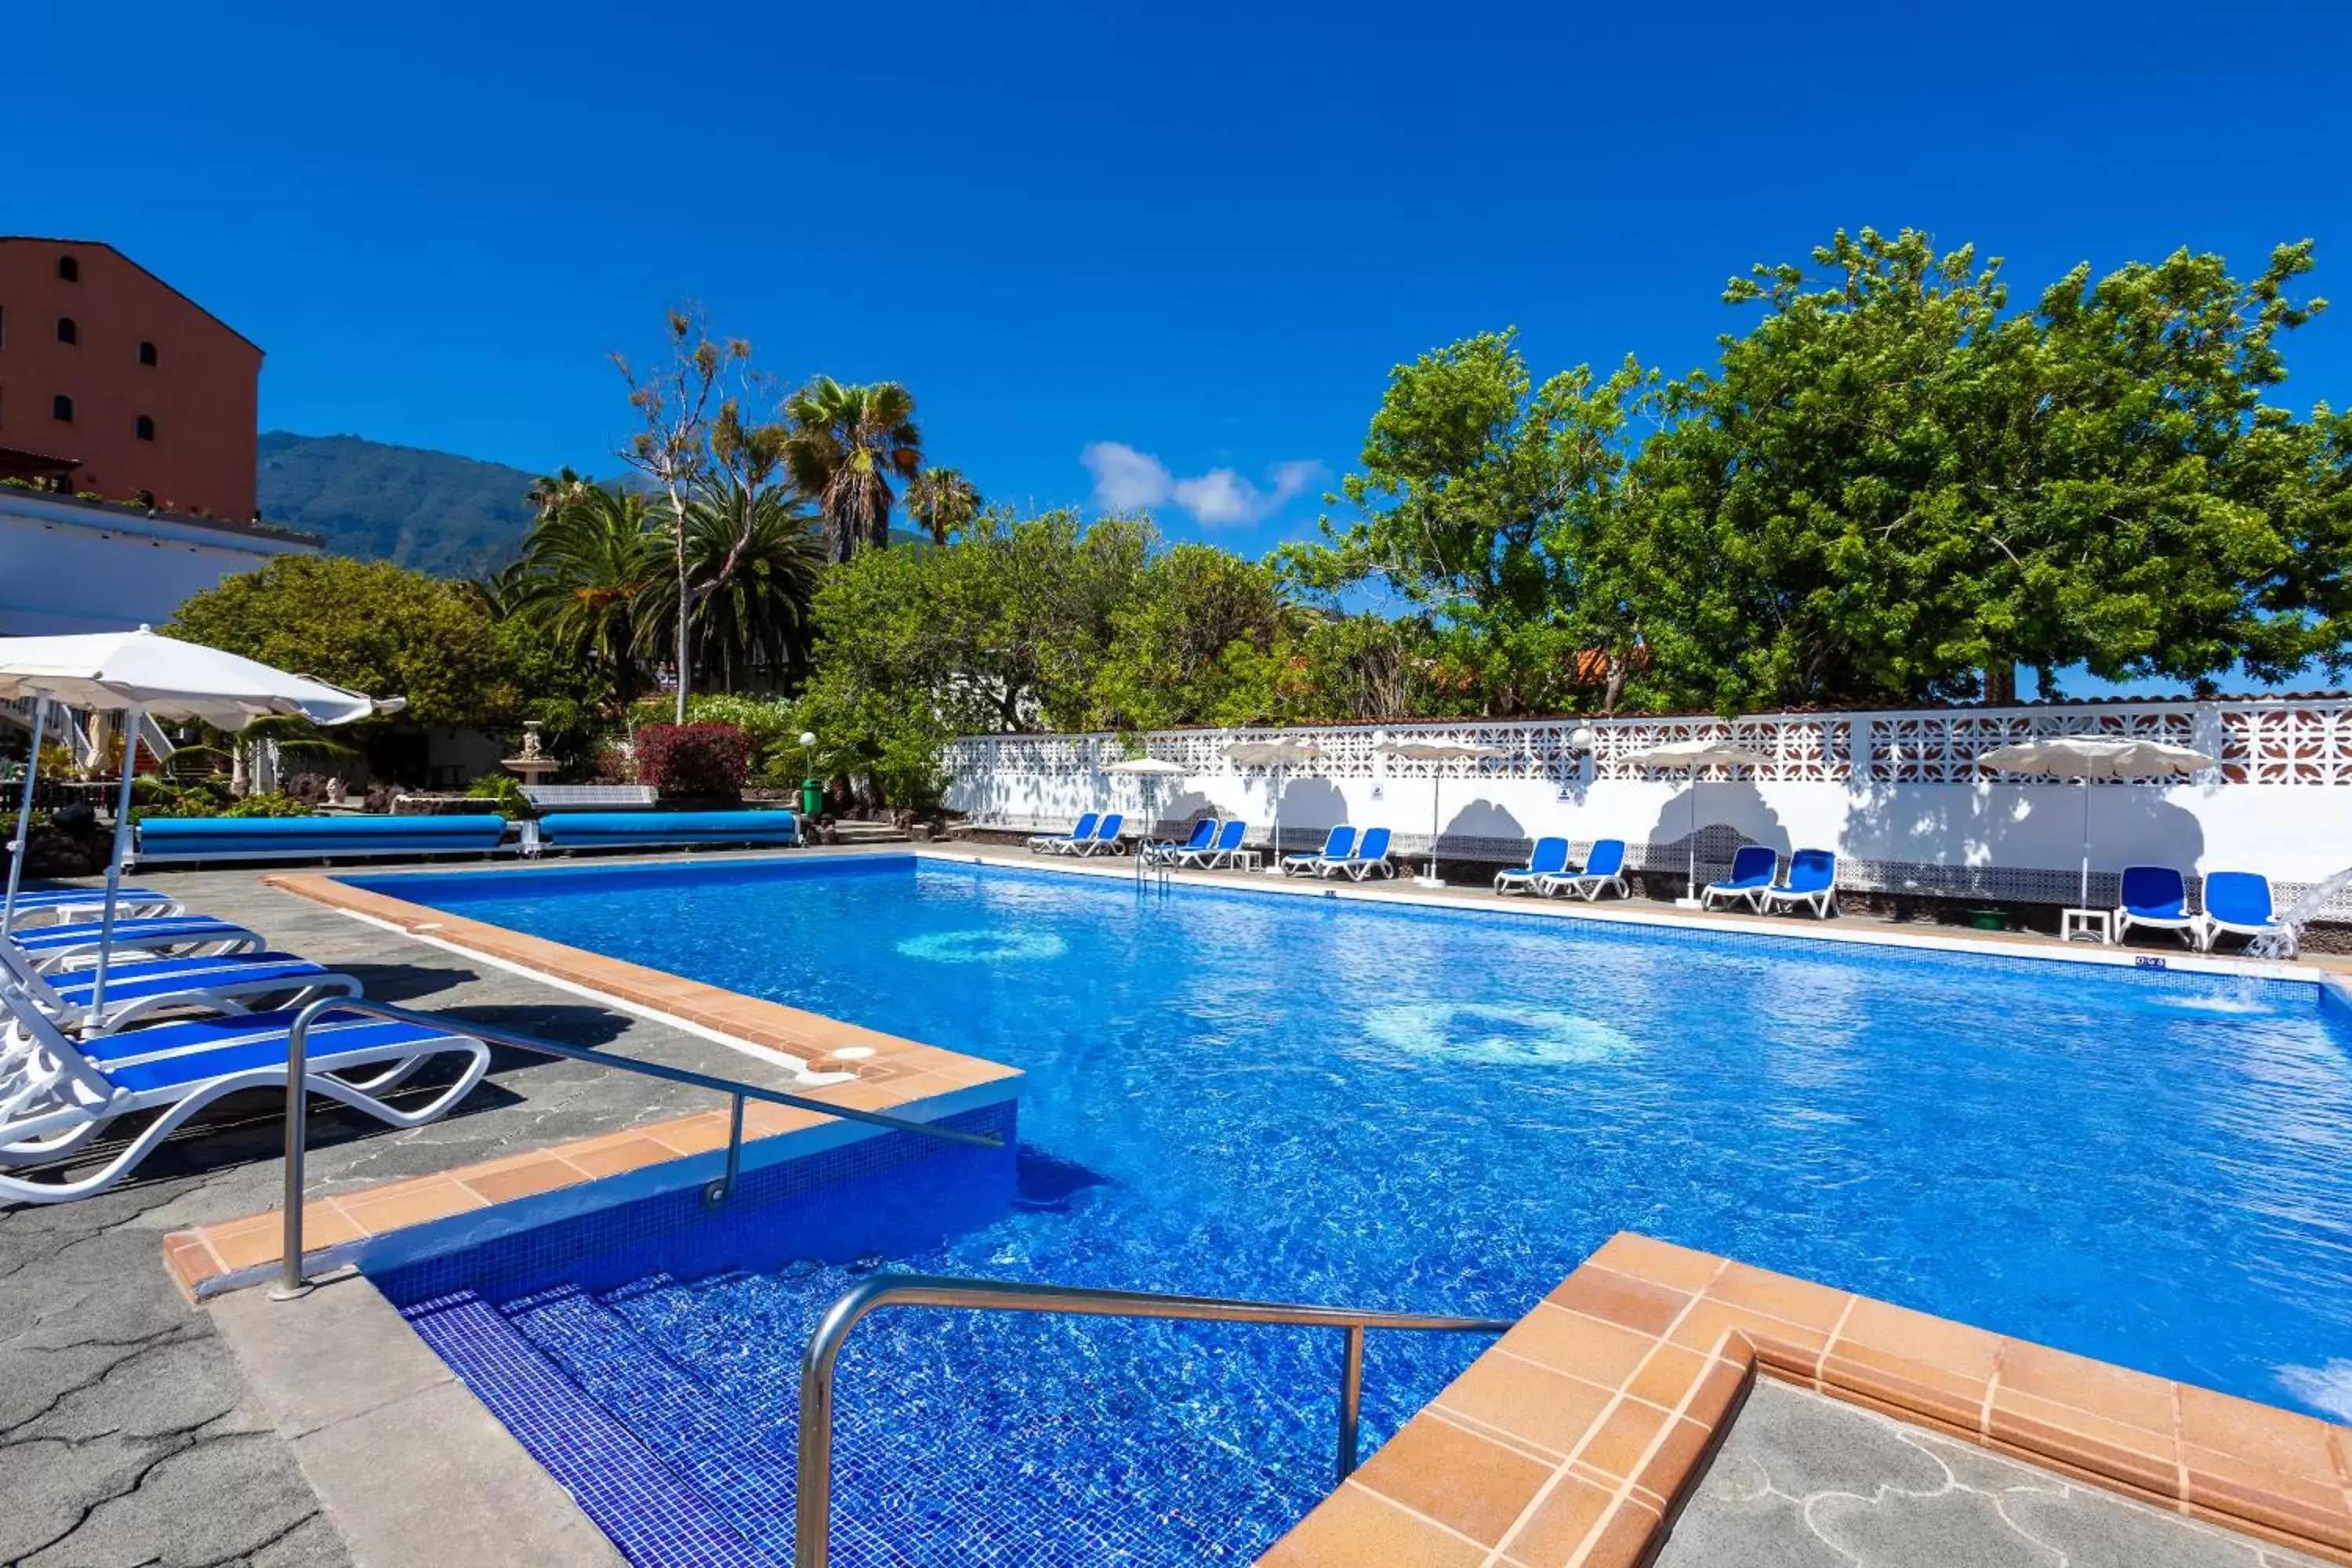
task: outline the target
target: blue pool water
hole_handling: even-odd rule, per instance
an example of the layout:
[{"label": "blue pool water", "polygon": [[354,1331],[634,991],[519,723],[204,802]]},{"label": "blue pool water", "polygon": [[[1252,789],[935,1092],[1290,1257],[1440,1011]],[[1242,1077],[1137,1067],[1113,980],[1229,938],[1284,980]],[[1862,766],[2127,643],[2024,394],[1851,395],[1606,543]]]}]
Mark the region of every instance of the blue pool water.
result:
[{"label": "blue pool water", "polygon": [[[1124,881],[907,858],[361,879],[399,897],[1024,1068],[1018,1197],[1004,1218],[881,1258],[636,1280],[507,1306],[508,1321],[650,1448],[727,1448],[698,1485],[760,1562],[788,1542],[790,1425],[798,1352],[817,1312],[862,1266],[1516,1317],[1613,1231],[1625,1227],[2267,1403],[2352,1415],[2352,1023],[2315,987],[1383,906],[1194,888],[1139,893]],[[841,1399],[852,1454],[838,1515],[887,1522],[900,1561],[976,1562],[1016,1537],[1043,1562],[1246,1560],[1328,1489],[1337,1346],[1305,1332],[885,1312],[854,1338]],[[1482,1347],[1478,1342],[1388,1334],[1368,1356],[1368,1435],[1383,1436]]]}]

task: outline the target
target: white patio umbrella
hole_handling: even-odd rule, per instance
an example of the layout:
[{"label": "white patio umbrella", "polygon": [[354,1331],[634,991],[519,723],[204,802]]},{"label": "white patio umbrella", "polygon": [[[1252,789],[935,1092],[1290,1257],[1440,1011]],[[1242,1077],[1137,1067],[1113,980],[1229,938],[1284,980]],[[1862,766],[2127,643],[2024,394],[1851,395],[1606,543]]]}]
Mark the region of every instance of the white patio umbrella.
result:
[{"label": "white patio umbrella", "polygon": [[2041,737],[1980,753],[1979,763],[2002,771],[2081,779],[2084,784],[2083,844],[2078,897],[2081,907],[2088,907],[2087,889],[2090,861],[2090,783],[2097,779],[2133,780],[2184,776],[2218,765],[2217,759],[2191,748],[2156,741],[2073,735]]},{"label": "white patio umbrella", "polygon": [[[1380,753],[1397,759],[1438,761],[1497,757],[1510,754],[1508,748],[1475,743],[1431,740],[1398,740],[1381,742],[1373,749]],[[1426,874],[1415,879],[1417,885],[1432,888],[1444,886],[1439,873],[1438,845],[1443,773],[1441,770],[1433,770],[1432,828],[1429,860]]]},{"label": "white patio umbrella", "polygon": [[1324,748],[1312,740],[1301,737],[1268,741],[1234,742],[1225,747],[1224,755],[1239,765],[1266,767],[1276,773],[1273,793],[1272,851],[1268,871],[1278,875],[1280,868],[1279,826],[1281,800],[1286,771],[1325,755]]},{"label": "white patio umbrella", "polygon": [[1696,740],[1669,742],[1627,756],[1627,763],[1661,772],[1685,772],[1691,774],[1686,903],[1696,900],[1696,804],[1700,773],[1711,767],[1751,767],[1770,765],[1771,757],[1719,741]]},{"label": "white patio umbrella", "polygon": [[163,637],[142,625],[136,631],[0,639],[0,699],[34,699],[36,747],[26,771],[5,900],[0,900],[0,941],[11,928],[29,824],[40,722],[50,704],[125,714],[123,763],[106,886],[98,965],[93,980],[92,1012],[101,1012],[121,872],[129,847],[131,793],[142,733],[149,720],[197,721],[234,731],[262,717],[289,715],[327,726],[400,710],[405,699],[378,700],[213,648]]},{"label": "white patio umbrella", "polygon": [[1103,769],[1104,773],[1133,776],[1147,782],[1142,785],[1147,795],[1146,808],[1155,814],[1155,820],[1146,825],[1146,837],[1156,825],[1156,781],[1164,778],[1183,776],[1190,771],[1178,763],[1147,756],[1109,764]]}]

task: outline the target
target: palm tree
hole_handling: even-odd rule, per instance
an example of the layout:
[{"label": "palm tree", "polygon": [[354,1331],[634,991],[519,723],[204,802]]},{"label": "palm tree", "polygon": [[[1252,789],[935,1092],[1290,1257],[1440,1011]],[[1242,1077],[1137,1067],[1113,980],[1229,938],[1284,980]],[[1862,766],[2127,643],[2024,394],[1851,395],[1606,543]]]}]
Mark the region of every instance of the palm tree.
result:
[{"label": "palm tree", "polygon": [[532,585],[523,604],[524,611],[542,620],[557,644],[603,668],[617,700],[625,707],[635,690],[638,604],[649,586],[662,580],[662,540],[646,496],[635,490],[583,483],[555,501],[532,530],[519,565]]},{"label": "palm tree", "polygon": [[952,536],[970,525],[981,510],[982,500],[975,488],[954,468],[926,468],[916,477],[907,490],[906,504],[909,513],[927,527],[935,546],[945,546]]},{"label": "palm tree", "polygon": [[828,560],[845,563],[862,546],[886,546],[894,496],[890,479],[914,480],[921,467],[921,435],[914,418],[914,399],[906,387],[895,381],[852,387],[821,375],[788,398],[784,410],[790,429],[784,444],[785,468],[803,493],[817,502],[823,515]]},{"label": "palm tree", "polygon": [[526,491],[524,499],[541,519],[579,498],[582,493],[592,487],[591,482],[567,466],[553,476],[535,478]]},{"label": "palm tree", "polygon": [[506,620],[527,613],[539,584],[529,560],[520,556],[488,575],[463,582],[460,586],[493,620]]},{"label": "palm tree", "polygon": [[[805,666],[808,646],[808,610],[824,555],[812,515],[785,487],[731,485],[698,493],[688,504],[688,577],[696,583],[710,580],[748,531],[748,540],[729,575],[696,596],[691,619],[697,679],[716,679],[724,689],[733,690],[739,679],[761,673],[781,683]],[[636,603],[639,647],[654,651],[674,646],[677,596],[676,577],[666,573],[647,583]]]}]

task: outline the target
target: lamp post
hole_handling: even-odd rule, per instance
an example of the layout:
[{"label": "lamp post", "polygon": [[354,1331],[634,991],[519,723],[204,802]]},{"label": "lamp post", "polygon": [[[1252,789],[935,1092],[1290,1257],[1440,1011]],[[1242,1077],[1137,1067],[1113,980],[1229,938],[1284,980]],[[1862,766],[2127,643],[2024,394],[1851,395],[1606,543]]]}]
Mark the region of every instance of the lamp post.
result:
[{"label": "lamp post", "polygon": [[804,751],[804,776],[802,787],[802,808],[804,818],[814,819],[821,814],[822,794],[818,782],[814,775],[813,749],[818,739],[814,732],[804,731],[797,737]]}]

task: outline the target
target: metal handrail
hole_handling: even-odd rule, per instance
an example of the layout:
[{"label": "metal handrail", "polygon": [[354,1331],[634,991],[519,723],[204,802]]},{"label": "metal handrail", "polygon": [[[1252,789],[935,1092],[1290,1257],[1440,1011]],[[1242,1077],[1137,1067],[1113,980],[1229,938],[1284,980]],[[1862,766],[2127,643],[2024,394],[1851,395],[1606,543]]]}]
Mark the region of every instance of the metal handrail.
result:
[{"label": "metal handrail", "polygon": [[439,1029],[484,1042],[592,1064],[731,1096],[731,1114],[724,1174],[704,1186],[705,1204],[715,1208],[730,1195],[739,1173],[745,1100],[754,1100],[974,1147],[1002,1149],[1003,1139],[829,1102],[724,1078],[562,1044],[455,1016],[412,1010],[359,998],[326,997],[304,1006],[289,1029],[282,1269],[280,1282],[269,1292],[274,1300],[291,1300],[308,1290],[302,1277],[302,1199],[307,1135],[307,1061],[309,1031],[323,1015],[356,1014]]},{"label": "metal handrail", "polygon": [[1367,1329],[1503,1333],[1515,1325],[1505,1321],[982,1279],[904,1275],[875,1275],[846,1292],[829,1308],[812,1336],[803,1360],[799,1417],[795,1538],[795,1568],[827,1568],[829,1549],[834,1373],[836,1359],[850,1330],[872,1310],[898,1305],[1341,1329],[1346,1333],[1339,1410],[1338,1479],[1345,1480],[1356,1466],[1360,1405],[1363,1336]]}]

